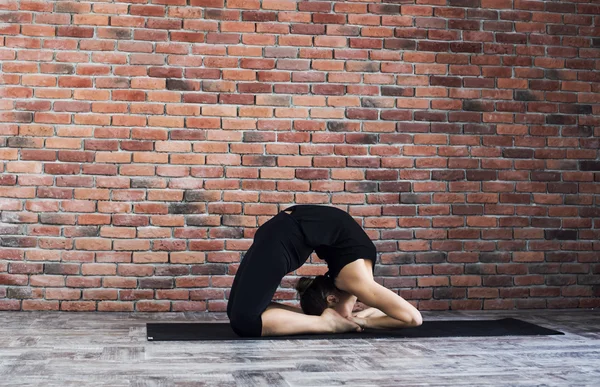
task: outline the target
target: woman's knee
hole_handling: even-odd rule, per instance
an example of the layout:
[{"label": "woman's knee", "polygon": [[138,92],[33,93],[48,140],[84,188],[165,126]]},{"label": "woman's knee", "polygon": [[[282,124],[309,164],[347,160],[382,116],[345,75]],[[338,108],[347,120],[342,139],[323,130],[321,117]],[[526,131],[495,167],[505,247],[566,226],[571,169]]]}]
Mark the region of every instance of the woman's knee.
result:
[{"label": "woman's knee", "polygon": [[237,311],[233,310],[229,313],[230,323],[233,331],[237,334],[242,337],[260,337],[262,333],[262,323],[260,315],[256,315],[255,313],[235,312]]}]

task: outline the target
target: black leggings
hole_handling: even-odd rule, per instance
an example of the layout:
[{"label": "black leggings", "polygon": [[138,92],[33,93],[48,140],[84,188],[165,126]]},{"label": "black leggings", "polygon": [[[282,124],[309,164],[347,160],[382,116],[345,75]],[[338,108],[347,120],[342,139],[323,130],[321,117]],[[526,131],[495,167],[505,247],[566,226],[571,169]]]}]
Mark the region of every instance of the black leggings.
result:
[{"label": "black leggings", "polygon": [[243,257],[233,282],[227,307],[227,312],[232,329],[239,335],[245,337],[260,337],[262,332],[262,323],[261,316],[270,303],[282,279],[290,272],[302,265],[314,250],[305,244],[303,235],[295,220],[288,214],[281,212],[258,229],[255,235],[253,244]]},{"label": "black leggings", "polygon": [[227,313],[232,328],[237,335],[244,337],[260,337],[262,332],[262,324],[261,315],[270,303],[282,279],[287,273],[287,266],[279,259],[269,259],[270,253],[264,249],[257,250],[250,249],[246,254],[240,265],[232,286],[227,307]]}]

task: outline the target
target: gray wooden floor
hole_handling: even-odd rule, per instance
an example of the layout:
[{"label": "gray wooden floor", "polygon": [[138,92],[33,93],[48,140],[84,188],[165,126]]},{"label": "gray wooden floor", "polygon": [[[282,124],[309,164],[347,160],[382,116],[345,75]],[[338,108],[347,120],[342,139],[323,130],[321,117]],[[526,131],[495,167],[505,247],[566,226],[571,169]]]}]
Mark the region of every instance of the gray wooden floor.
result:
[{"label": "gray wooden floor", "polygon": [[145,323],[153,321],[209,321],[225,319],[222,315],[212,316],[179,313],[161,314],[21,312],[0,312],[0,386],[136,386],[395,386],[419,385],[520,386],[600,386],[600,311],[584,310],[563,311],[444,312],[424,313],[425,320],[513,317],[563,331],[565,336],[428,339],[328,340],[210,342],[146,342]]}]

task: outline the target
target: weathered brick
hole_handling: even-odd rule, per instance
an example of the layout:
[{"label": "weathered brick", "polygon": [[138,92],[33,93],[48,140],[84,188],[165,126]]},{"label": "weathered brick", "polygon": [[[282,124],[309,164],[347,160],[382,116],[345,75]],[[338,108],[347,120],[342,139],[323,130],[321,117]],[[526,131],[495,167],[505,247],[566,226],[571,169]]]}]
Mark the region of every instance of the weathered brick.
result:
[{"label": "weathered brick", "polygon": [[546,230],[544,231],[545,239],[551,240],[553,239],[562,240],[577,240],[578,238],[578,234],[577,230]]}]

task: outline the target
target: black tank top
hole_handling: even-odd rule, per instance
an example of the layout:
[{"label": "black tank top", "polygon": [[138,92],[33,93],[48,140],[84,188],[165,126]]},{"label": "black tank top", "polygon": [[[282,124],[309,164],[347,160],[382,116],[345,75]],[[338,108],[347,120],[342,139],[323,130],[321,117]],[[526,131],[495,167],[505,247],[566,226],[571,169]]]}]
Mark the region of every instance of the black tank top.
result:
[{"label": "black tank top", "polygon": [[[286,214],[295,220],[303,236],[304,247],[298,250],[307,251],[306,247],[316,252],[320,259],[325,260],[329,270],[328,274],[334,279],[343,267],[351,262],[361,258],[370,259],[375,263],[376,257],[376,249],[373,243],[358,223],[346,212],[334,207],[315,205],[296,205],[284,210],[292,213]],[[305,258],[300,256],[298,268],[307,260],[310,253]]]}]

